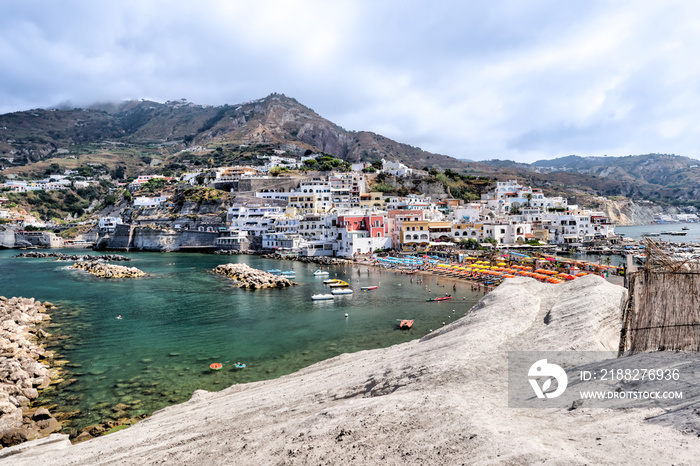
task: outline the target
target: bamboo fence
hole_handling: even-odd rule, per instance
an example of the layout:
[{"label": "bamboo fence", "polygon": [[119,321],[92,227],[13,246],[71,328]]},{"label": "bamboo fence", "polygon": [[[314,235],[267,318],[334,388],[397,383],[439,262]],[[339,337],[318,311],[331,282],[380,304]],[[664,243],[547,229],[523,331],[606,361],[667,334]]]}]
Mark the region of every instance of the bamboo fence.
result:
[{"label": "bamboo fence", "polygon": [[623,316],[623,328],[621,334],[620,350],[629,353],[649,351],[700,351],[700,265],[697,261],[683,260],[666,253],[659,244],[646,239],[647,256],[644,268],[631,274],[628,281],[629,293],[629,301]]}]

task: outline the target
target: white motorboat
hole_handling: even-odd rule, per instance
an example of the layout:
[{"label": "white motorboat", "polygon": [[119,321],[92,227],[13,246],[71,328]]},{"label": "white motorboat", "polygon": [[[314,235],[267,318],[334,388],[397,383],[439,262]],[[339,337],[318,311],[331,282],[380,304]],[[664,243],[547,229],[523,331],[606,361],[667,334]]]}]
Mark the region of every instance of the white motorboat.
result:
[{"label": "white motorboat", "polygon": [[314,276],[328,276],[329,274],[329,272],[318,269],[314,272]]}]

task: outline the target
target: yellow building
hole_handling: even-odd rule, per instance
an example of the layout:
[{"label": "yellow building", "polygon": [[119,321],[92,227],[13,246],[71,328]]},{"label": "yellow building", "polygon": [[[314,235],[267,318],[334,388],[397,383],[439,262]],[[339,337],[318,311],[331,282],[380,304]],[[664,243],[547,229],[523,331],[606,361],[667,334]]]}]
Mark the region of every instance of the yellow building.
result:
[{"label": "yellow building", "polygon": [[385,194],[380,192],[369,192],[371,193],[360,194],[360,207],[366,209],[376,209],[383,210],[385,207],[385,201],[384,203]]}]

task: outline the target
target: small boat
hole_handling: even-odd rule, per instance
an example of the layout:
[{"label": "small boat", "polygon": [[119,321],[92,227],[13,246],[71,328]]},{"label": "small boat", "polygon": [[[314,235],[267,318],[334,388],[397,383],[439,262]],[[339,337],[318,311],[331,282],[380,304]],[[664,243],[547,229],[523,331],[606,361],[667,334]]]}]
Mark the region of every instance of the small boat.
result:
[{"label": "small boat", "polygon": [[341,288],[339,289],[335,289],[331,290],[332,295],[339,295],[352,294],[353,292],[351,289],[347,288]]},{"label": "small boat", "polygon": [[339,288],[348,287],[349,285],[350,284],[346,282],[341,280],[338,280],[338,281],[329,285],[332,288]]},{"label": "small boat", "polygon": [[361,287],[362,292],[363,291],[374,290],[378,288],[378,286],[364,286],[366,287]]},{"label": "small boat", "polygon": [[427,299],[427,302],[440,301],[452,299],[452,297],[451,295],[447,295],[447,296],[438,297]]},{"label": "small boat", "polygon": [[340,281],[339,279],[328,279],[323,281],[324,284],[331,284],[336,283]]},{"label": "small boat", "polygon": [[682,230],[689,230],[689,227],[685,226],[684,227],[683,225]]},{"label": "small boat", "polygon": [[329,272],[318,269],[314,272],[314,276],[328,276],[329,274]]},{"label": "small boat", "polygon": [[290,278],[295,278],[295,272],[293,271],[284,271],[279,274],[283,277]]},{"label": "small boat", "polygon": [[412,327],[414,320],[401,320],[399,324],[399,329],[409,329]]},{"label": "small boat", "polygon": [[331,300],[335,297],[331,294],[314,294],[316,295],[312,295],[311,299],[314,300]]},{"label": "small boat", "polygon": [[268,273],[272,274],[277,275],[281,273],[281,270],[279,269],[269,269],[271,270],[267,270],[267,274]]}]

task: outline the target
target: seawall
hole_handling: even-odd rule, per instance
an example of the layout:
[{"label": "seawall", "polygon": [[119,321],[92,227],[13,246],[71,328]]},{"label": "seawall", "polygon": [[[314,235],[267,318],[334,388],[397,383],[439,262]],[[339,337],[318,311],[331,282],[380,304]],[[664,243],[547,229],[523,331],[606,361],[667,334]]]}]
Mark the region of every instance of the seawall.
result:
[{"label": "seawall", "polygon": [[96,245],[96,249],[124,251],[153,251],[164,252],[187,251],[213,251],[215,241],[219,234],[215,232],[188,230],[178,230],[167,228],[144,226],[118,225],[114,232],[101,238]]}]

